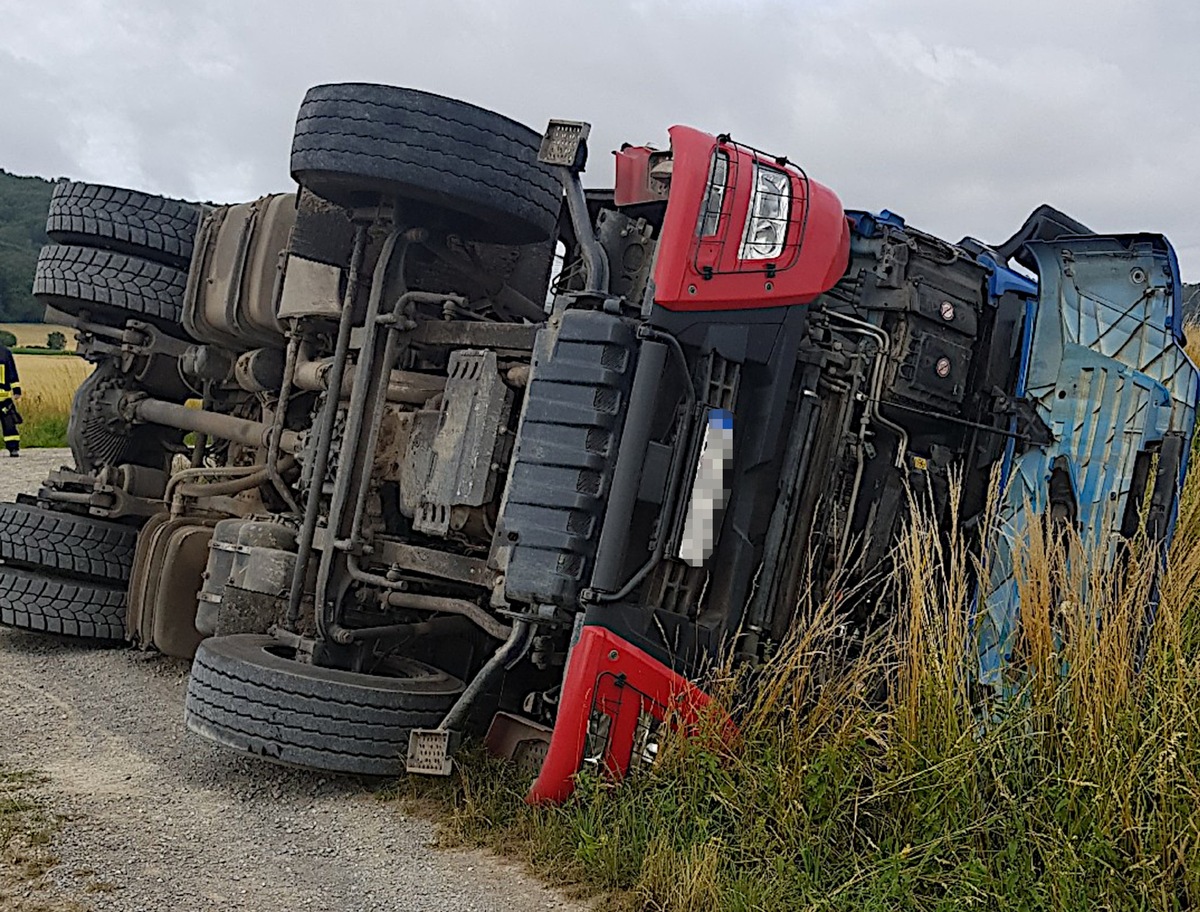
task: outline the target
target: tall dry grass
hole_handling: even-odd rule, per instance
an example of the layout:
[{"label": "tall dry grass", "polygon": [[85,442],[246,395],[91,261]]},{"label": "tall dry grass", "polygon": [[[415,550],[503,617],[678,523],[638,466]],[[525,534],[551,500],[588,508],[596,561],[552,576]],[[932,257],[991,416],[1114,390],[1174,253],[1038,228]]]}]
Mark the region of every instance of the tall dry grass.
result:
[{"label": "tall dry grass", "polygon": [[[454,837],[494,845],[587,892],[609,892],[608,908],[699,910],[1188,909],[1200,902],[1200,485],[1194,480],[1185,490],[1176,537],[1165,572],[1151,543],[1134,540],[1116,565],[1094,559],[1075,534],[1034,518],[1014,551],[1022,604],[1021,631],[1004,698],[972,685],[971,613],[977,560],[954,521],[946,535],[920,502],[897,548],[894,624],[848,652],[837,610],[827,601],[802,606],[806,621],[753,680],[726,672],[714,686],[740,724],[741,738],[728,749],[667,733],[655,766],[637,771],[621,788],[583,775],[577,795],[562,809],[527,809],[519,801],[527,783],[502,763],[471,756],[453,796]],[[1146,634],[1146,605],[1157,587],[1156,621]]]}]

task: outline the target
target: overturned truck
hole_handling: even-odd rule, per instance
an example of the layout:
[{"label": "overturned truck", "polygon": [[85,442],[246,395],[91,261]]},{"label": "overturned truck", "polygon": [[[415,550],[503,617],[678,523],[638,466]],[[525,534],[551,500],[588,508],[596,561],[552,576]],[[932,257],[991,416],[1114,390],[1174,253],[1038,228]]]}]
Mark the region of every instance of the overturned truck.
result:
[{"label": "overturned truck", "polygon": [[949,243],[914,229],[893,213],[850,212],[797,164],[721,136],[675,126],[667,149],[627,145],[617,152],[614,190],[584,190],[588,125],[554,120],[544,135],[466,103],[406,89],[352,84],[314,87],[301,106],[290,161],[298,192],[210,208],[87,184],[57,186],[35,287],[53,321],[71,324],[95,371],[78,391],[69,426],[74,465],[51,474],[37,494],[0,507],[0,623],[36,630],[132,643],[193,660],[184,718],[191,731],[234,749],[301,767],[365,774],[446,773],[464,732],[486,732],[489,745],[539,771],[531,799],[561,800],[584,763],[623,773],[673,708],[685,715],[704,705],[696,672],[719,652],[753,664],[786,637],[803,604],[855,573],[862,582],[846,602],[848,637],[888,612],[883,581],[912,491],[947,516],[952,485],[961,478],[961,521],[978,523],[994,473],[1003,477],[1002,536],[974,618],[978,677],[996,681],[1017,638],[1017,595],[1005,542],[1021,535],[1025,506],[1057,512],[1092,539],[1147,530],[1166,552],[1190,449],[1197,394],[1196,370],[1182,351],[1179,265],[1161,235],[1102,235],[1044,206],[1005,244]]}]

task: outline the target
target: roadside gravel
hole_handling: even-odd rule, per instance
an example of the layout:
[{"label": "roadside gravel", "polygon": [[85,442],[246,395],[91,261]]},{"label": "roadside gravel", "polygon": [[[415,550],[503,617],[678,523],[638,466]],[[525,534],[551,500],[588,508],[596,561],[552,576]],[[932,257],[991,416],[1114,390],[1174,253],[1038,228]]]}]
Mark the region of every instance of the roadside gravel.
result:
[{"label": "roadside gravel", "polygon": [[[100,912],[137,912],[160,909],[280,912],[284,910],[502,912],[584,908],[553,893],[508,863],[482,853],[433,849],[435,824],[375,798],[369,782],[277,767],[221,750],[185,732],[181,716],[189,663],[131,650],[108,649],[0,628],[0,762],[12,768],[39,770],[47,780],[35,788],[52,811],[66,817],[51,849],[62,861],[49,875],[59,896]],[[31,450],[18,461],[0,458],[0,501],[36,488],[48,469],[71,461],[67,450]]]},{"label": "roadside gravel", "polygon": [[34,493],[50,472],[65,466],[73,466],[73,460],[69,449],[63,448],[22,449],[20,457],[14,459],[9,457],[6,452],[0,451],[0,501],[12,502],[18,493]]}]

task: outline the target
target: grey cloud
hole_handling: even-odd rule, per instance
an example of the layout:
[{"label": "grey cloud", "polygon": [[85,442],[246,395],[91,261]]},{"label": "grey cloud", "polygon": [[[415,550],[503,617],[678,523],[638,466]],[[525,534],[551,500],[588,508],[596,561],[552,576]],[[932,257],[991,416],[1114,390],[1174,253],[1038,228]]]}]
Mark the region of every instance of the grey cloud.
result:
[{"label": "grey cloud", "polygon": [[933,0],[806,0],[559,2],[547,0],[342,3],[214,0],[167,5],[146,0],[68,0],[46,7],[0,0],[0,124],[0,167],[24,173],[63,173],[195,198],[234,200],[285,187],[292,120],[305,88],[324,81],[363,80],[409,85],[470,100],[539,127],[552,115],[594,122],[592,183],[609,180],[608,151],[624,141],[665,141],[666,127],[679,121],[723,132],[802,161],[814,177],[834,187],[849,206],[894,209],[919,226],[954,239],[964,234],[1002,240],[1038,202],[1050,201],[1100,229],[1165,231],[1180,250],[1186,275],[1200,276],[1200,230],[1193,215],[1200,178],[1200,77],[1193,57],[1200,31],[1200,11],[1187,0],[1151,4],[1016,1],[990,5]]}]

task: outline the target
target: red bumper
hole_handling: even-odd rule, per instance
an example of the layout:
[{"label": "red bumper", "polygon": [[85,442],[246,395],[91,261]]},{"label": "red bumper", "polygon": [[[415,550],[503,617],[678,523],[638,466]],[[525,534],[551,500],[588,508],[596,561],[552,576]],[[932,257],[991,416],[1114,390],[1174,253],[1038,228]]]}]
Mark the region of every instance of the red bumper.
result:
[{"label": "red bumper", "polygon": [[571,654],[563,686],[557,719],[546,758],[526,800],[530,803],[560,803],[574,790],[575,777],[583,765],[591,721],[607,717],[607,736],[595,752],[604,774],[618,780],[628,772],[637,745],[639,724],[647,717],[691,727],[700,721],[710,703],[710,698],[690,681],[609,630],[598,626],[586,626]]}]

